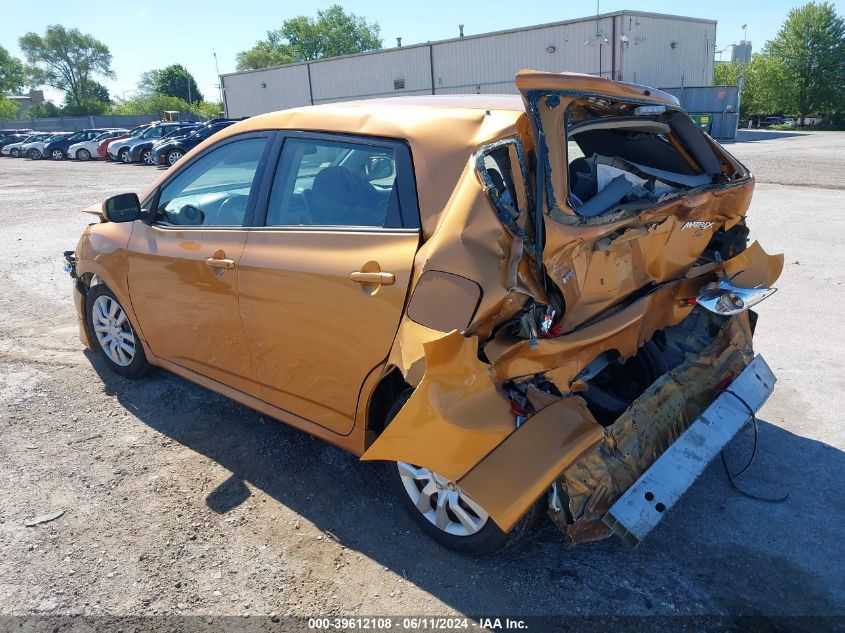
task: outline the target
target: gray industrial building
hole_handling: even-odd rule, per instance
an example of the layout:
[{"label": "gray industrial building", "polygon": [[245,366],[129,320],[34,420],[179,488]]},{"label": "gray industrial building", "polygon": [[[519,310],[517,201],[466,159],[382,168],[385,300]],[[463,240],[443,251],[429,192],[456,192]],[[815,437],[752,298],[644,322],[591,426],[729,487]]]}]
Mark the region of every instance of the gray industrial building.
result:
[{"label": "gray industrial building", "polygon": [[516,71],[526,68],[552,72],[573,71],[658,87],[712,86],[717,21],[626,10],[584,18],[405,46],[364,53],[221,75],[226,113],[232,117],[249,116],[298,106],[376,97],[429,94],[480,93],[515,93],[514,78]]}]

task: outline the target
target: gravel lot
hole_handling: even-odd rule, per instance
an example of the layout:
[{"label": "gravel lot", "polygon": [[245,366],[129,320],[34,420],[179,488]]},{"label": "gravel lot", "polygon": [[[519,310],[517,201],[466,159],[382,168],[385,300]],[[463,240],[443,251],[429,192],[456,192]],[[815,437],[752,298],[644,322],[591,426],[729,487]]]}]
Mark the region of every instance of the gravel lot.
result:
[{"label": "gravel lot", "polygon": [[[780,378],[775,392],[761,413],[760,453],[741,484],[761,494],[791,493],[784,504],[761,503],[732,491],[720,464],[715,463],[643,546],[632,552],[615,539],[569,550],[553,525],[543,523],[514,550],[493,558],[473,559],[453,555],[423,538],[385,489],[378,468],[160,370],[137,383],[116,377],[78,342],[69,279],[62,271],[61,250],[72,248],[89,218],[78,210],[113,193],[144,188],[160,172],[154,167],[0,159],[0,506],[0,614],[144,614],[441,615],[550,614],[569,615],[718,614],[723,616],[845,614],[845,567],[841,556],[845,500],[845,436],[840,415],[845,409],[845,266],[843,196],[845,185],[845,133],[806,134],[749,132],[730,149],[758,175],[758,185],[749,218],[752,232],[770,252],[785,252],[787,262],[778,293],[761,306],[756,345]],[[729,457],[738,465],[749,453],[752,438],[744,434],[729,447]],[[23,527],[29,518],[63,509],[61,518],[35,527]]]}]

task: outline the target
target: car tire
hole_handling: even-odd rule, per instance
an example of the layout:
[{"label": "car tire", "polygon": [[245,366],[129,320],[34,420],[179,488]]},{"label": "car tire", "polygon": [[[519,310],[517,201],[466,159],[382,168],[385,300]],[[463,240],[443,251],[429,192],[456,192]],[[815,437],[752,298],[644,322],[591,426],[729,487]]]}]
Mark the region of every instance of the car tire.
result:
[{"label": "car tire", "polygon": [[51,159],[55,161],[60,161],[65,159],[65,152],[62,150],[57,148],[50,151],[50,155]]},{"label": "car tire", "polygon": [[83,148],[76,151],[75,156],[77,160],[82,161],[87,161],[91,159],[91,155],[89,151]]},{"label": "car tire", "polygon": [[9,153],[11,157],[18,158],[21,156],[21,152],[19,148],[12,148]]},{"label": "car tire", "polygon": [[120,150],[118,154],[118,160],[123,163],[128,164],[132,162],[129,152],[129,149],[125,148]]},{"label": "car tire", "polygon": [[32,160],[39,160],[43,157],[41,153],[38,149],[33,148],[29,152],[29,158]]},{"label": "car tire", "polygon": [[90,288],[86,298],[86,317],[91,339],[96,350],[105,360],[114,373],[130,378],[138,378],[148,371],[150,367],[145,355],[143,347],[123,307],[109,288],[102,283]]},{"label": "car tire", "polygon": [[[487,555],[495,553],[517,542],[536,521],[541,514],[545,498],[538,500],[508,534],[502,531],[488,515],[480,507],[467,493],[445,478],[427,469],[402,462],[386,462],[389,485],[401,504],[423,532],[440,545],[458,553],[468,555]],[[438,498],[443,494],[447,495],[446,513],[449,518],[448,531],[438,527],[432,514],[437,515]],[[392,420],[413,392],[409,389],[398,397],[387,414],[386,425]],[[452,509],[457,502],[465,517],[469,516],[470,520],[483,519],[468,529],[457,521]],[[438,490],[424,499],[423,490],[432,484]],[[418,503],[427,503],[430,509],[424,513]],[[482,512],[473,510],[473,505]]]},{"label": "car tire", "polygon": [[181,150],[171,150],[166,157],[166,161],[169,167],[173,165],[181,159],[184,154]]},{"label": "car tire", "polygon": [[146,165],[150,166],[155,165],[155,159],[153,155],[152,150],[142,150],[140,157],[140,162]]}]

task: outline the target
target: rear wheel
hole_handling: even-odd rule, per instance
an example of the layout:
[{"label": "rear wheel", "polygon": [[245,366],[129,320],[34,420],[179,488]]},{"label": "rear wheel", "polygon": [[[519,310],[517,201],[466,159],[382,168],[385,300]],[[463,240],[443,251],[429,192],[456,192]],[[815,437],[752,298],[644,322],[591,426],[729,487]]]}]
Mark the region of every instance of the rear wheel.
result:
[{"label": "rear wheel", "polygon": [[[541,502],[536,503],[508,534],[502,531],[479,503],[453,481],[429,469],[404,462],[389,462],[387,466],[390,485],[404,507],[423,532],[439,544],[458,553],[476,555],[492,554],[515,542],[521,537],[540,514]],[[398,397],[387,416],[387,424],[391,421],[406,402],[412,392],[408,391]]]},{"label": "rear wheel", "polygon": [[91,156],[90,152],[86,149],[79,149],[76,153],[76,159],[82,161],[86,161],[90,160]]},{"label": "rear wheel", "polygon": [[29,158],[32,160],[39,160],[43,157],[42,156],[41,152],[37,149],[34,148],[29,151]]},{"label": "rear wheel", "polygon": [[53,160],[58,161],[64,160],[65,156],[65,154],[62,150],[57,148],[58,149],[53,149],[50,154],[50,156]]}]

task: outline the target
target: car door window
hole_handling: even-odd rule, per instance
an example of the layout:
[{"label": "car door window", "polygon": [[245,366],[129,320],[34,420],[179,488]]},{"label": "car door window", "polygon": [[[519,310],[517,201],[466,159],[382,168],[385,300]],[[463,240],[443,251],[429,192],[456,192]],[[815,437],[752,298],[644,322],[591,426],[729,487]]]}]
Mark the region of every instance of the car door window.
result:
[{"label": "car door window", "polygon": [[274,181],[269,203],[266,224],[270,226],[298,225],[311,226],[362,226],[369,227],[400,226],[398,193],[396,189],[395,151],[391,148],[352,142],[304,138],[291,138],[286,140]]},{"label": "car door window", "polygon": [[258,166],[267,143],[266,137],[237,140],[223,145],[203,155],[166,184],[161,191],[154,219],[155,223],[161,225],[192,226],[241,226],[244,221],[250,195],[253,189]]}]

